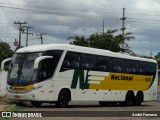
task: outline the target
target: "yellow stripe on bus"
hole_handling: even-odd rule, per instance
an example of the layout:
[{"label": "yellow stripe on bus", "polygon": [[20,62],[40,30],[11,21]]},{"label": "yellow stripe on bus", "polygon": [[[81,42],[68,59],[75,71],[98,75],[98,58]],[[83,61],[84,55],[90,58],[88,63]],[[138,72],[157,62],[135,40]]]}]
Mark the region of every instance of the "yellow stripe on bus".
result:
[{"label": "yellow stripe on bus", "polygon": [[106,78],[102,81],[100,81],[100,84],[89,84],[89,89],[94,89],[111,90],[132,90],[130,89],[135,90],[147,90],[152,82],[153,78],[153,75],[138,75],[132,74],[116,73],[108,73],[110,74],[104,77]]},{"label": "yellow stripe on bus", "polygon": [[15,90],[28,90],[34,88],[34,87],[33,83],[32,85],[24,86],[13,86],[12,89]]}]

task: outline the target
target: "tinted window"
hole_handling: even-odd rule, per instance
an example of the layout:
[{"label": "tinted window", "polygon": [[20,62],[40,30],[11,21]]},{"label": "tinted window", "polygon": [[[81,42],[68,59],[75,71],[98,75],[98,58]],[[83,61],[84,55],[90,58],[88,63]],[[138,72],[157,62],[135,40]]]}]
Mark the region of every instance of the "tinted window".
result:
[{"label": "tinted window", "polygon": [[111,58],[103,56],[98,56],[97,61],[97,70],[100,71],[111,71],[112,67],[112,63]]},{"label": "tinted window", "polygon": [[95,55],[87,54],[81,54],[81,69],[86,70],[96,70],[96,56]]},{"label": "tinted window", "polygon": [[141,74],[148,74],[148,64],[150,63],[144,62],[139,62],[138,65],[138,73]]},{"label": "tinted window", "polygon": [[113,61],[113,72],[125,72],[125,64],[123,59],[118,59],[114,58]]},{"label": "tinted window", "polygon": [[126,72],[130,74],[134,74],[137,73],[137,69],[138,65],[137,67],[137,61],[129,60],[126,61],[127,67],[126,68]]},{"label": "tinted window", "polygon": [[41,63],[41,65],[39,71],[39,80],[42,81],[48,79],[53,76],[53,74],[56,68],[61,56],[63,51],[59,50],[53,50],[49,51],[46,51],[44,55],[47,56],[53,56],[53,58],[49,59],[44,59]]},{"label": "tinted window", "polygon": [[67,52],[67,53],[64,60],[62,64],[61,71],[72,69],[79,69],[80,65],[80,54],[75,52]]},{"label": "tinted window", "polygon": [[156,73],[157,65],[154,63],[149,63],[149,73],[150,75],[154,75]]}]

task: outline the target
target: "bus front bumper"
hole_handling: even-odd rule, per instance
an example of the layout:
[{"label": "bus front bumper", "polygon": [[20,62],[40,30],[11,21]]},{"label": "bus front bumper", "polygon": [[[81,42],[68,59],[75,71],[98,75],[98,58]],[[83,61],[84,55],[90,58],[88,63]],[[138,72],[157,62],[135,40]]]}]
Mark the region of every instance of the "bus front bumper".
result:
[{"label": "bus front bumper", "polygon": [[25,101],[38,101],[38,99],[36,98],[36,94],[37,95],[35,91],[31,91],[26,93],[11,93],[7,91],[7,98],[12,100]]}]

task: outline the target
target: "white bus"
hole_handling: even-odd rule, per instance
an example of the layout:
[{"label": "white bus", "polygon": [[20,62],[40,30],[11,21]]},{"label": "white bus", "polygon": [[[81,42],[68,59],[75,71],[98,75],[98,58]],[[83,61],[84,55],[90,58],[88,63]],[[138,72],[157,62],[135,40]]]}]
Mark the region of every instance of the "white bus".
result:
[{"label": "white bus", "polygon": [[9,99],[20,101],[30,101],[32,105],[37,107],[44,103],[55,103],[59,107],[67,107],[70,100],[71,101],[99,101],[100,105],[106,105],[109,103],[115,104],[116,103],[122,103],[128,105],[141,105],[141,102],[146,101],[151,101],[156,99],[157,93],[157,78],[158,80],[157,71],[157,63],[155,60],[136,57],[131,56],[104,50],[77,46],[65,44],[51,44],[49,45],[42,45],[30,46],[17,50],[13,56],[11,61],[10,68],[8,73],[7,86],[7,95]]}]

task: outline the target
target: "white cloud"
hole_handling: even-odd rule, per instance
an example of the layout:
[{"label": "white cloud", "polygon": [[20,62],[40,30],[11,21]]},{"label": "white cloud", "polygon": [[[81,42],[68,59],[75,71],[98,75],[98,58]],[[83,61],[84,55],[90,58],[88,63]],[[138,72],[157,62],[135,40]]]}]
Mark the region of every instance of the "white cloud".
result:
[{"label": "white cloud", "polygon": [[55,33],[61,33],[70,32],[70,30],[68,26],[58,25],[50,25],[52,26],[48,26],[47,29],[47,30],[52,31]]},{"label": "white cloud", "polygon": [[135,4],[137,8],[143,12],[147,13],[145,12],[147,11],[148,12],[157,11],[155,10],[160,10],[160,1],[158,0],[135,0]]},{"label": "white cloud", "polygon": [[94,28],[90,28],[84,29],[86,28],[79,28],[73,33],[76,34],[83,36],[81,35],[86,36],[87,36],[87,37],[92,34],[98,31],[98,30]]}]

